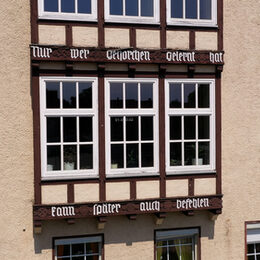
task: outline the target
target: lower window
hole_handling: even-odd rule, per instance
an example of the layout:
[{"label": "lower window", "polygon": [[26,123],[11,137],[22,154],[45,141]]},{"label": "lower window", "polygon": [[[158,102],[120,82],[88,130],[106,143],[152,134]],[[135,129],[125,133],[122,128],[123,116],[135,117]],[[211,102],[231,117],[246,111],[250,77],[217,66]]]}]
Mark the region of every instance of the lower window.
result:
[{"label": "lower window", "polygon": [[247,259],[250,260],[260,260],[260,224],[247,224]]},{"label": "lower window", "polygon": [[100,236],[95,236],[91,237],[70,238],[66,239],[59,239],[55,240],[55,260],[61,259],[62,260],[70,259],[75,260],[101,260],[102,250],[102,237]]},{"label": "lower window", "polygon": [[157,231],[156,233],[156,260],[197,260],[197,249],[199,230],[195,228],[193,229],[183,229],[177,230]]}]

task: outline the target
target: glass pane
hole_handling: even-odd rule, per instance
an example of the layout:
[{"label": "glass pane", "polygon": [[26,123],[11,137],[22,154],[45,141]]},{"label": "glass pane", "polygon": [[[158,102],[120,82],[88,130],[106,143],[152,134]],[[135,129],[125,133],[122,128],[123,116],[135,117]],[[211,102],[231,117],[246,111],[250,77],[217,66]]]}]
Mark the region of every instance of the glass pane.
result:
[{"label": "glass pane", "polygon": [[211,19],[211,5],[212,3],[211,2],[213,1],[209,0],[200,0],[200,19]]},{"label": "glass pane", "polygon": [[198,116],[198,138],[201,139],[209,139],[209,116]]},{"label": "glass pane", "polygon": [[123,117],[111,117],[111,141],[123,141]]},{"label": "glass pane", "polygon": [[121,83],[111,83],[110,86],[110,107],[113,108],[123,108],[123,84]]},{"label": "glass pane", "polygon": [[77,154],[76,145],[67,145],[65,146],[64,147],[64,170],[72,170],[77,169]]},{"label": "glass pane", "polygon": [[197,0],[186,0],[186,9],[185,7],[186,13],[186,18],[191,19],[197,19]]},{"label": "glass pane", "polygon": [[138,136],[138,129],[139,131],[138,122],[138,117],[126,117],[126,141],[135,141],[139,139]]},{"label": "glass pane", "polygon": [[181,84],[177,84],[173,83],[175,84],[170,84],[170,101],[169,99],[170,104],[170,108],[181,108]]},{"label": "glass pane", "polygon": [[100,259],[98,255],[94,255],[96,256],[86,256],[86,260],[99,260]]},{"label": "glass pane", "polygon": [[119,168],[123,168],[124,166],[124,157],[123,144],[112,144],[111,147],[111,169]]},{"label": "glass pane", "polygon": [[79,255],[84,254],[84,244],[72,244],[72,255]]},{"label": "glass pane", "polygon": [[194,116],[185,116],[184,119],[184,139],[195,139],[196,135],[196,117]]},{"label": "glass pane", "polygon": [[182,165],[182,144],[180,143],[170,143],[170,166],[178,166]]},{"label": "glass pane", "polygon": [[61,163],[60,165],[61,159],[61,157],[60,146],[47,146],[47,171],[60,170],[61,168]]},{"label": "glass pane", "polygon": [[136,83],[126,83],[125,88],[126,94],[125,92],[126,98],[126,108],[138,108],[138,84]]},{"label": "glass pane", "polygon": [[113,15],[123,15],[123,0],[110,0],[110,14]]},{"label": "glass pane", "polygon": [[44,0],[44,11],[49,12],[58,12],[58,0]]},{"label": "glass pane", "polygon": [[125,10],[125,14],[131,16],[138,16],[138,0],[125,0],[125,5],[126,3]]},{"label": "glass pane", "polygon": [[198,165],[209,165],[210,163],[210,143],[208,142],[199,142],[199,147],[198,145],[199,152],[198,161]]},{"label": "glass pane", "polygon": [[79,108],[92,108],[92,83],[90,82],[79,82]]},{"label": "glass pane", "polygon": [[260,260],[260,255],[257,255],[256,258],[256,260]]},{"label": "glass pane", "polygon": [[184,107],[187,108],[195,108],[195,84],[185,84],[184,87]]},{"label": "glass pane", "polygon": [[[255,260],[255,256],[248,256],[247,259],[250,260]],[[257,260],[258,260],[258,259],[257,258]]]},{"label": "glass pane", "polygon": [[254,244],[248,244],[247,247],[247,253],[254,253]]},{"label": "glass pane", "polygon": [[171,17],[174,18],[183,18],[183,0],[171,0]]},{"label": "glass pane", "polygon": [[86,246],[86,254],[91,254],[98,253],[99,251],[99,243],[95,242],[91,243],[87,243]]},{"label": "glass pane", "polygon": [[79,131],[80,137],[79,137],[80,142],[86,142],[91,141],[93,140],[92,131],[93,133],[92,117],[80,117],[79,120]]},{"label": "glass pane", "polygon": [[70,245],[58,245],[57,248],[57,256],[69,256],[70,254]]},{"label": "glass pane", "polygon": [[142,83],[141,86],[141,108],[153,108],[153,84],[151,83]]},{"label": "glass pane", "polygon": [[75,0],[61,0],[61,12],[74,13],[75,13]]},{"label": "glass pane", "polygon": [[192,259],[192,245],[184,245],[186,246],[181,246],[181,259]]},{"label": "glass pane", "polygon": [[138,157],[139,159],[138,150],[138,144],[127,144],[126,147],[127,159],[126,157],[127,161],[127,168],[139,167],[138,166]]},{"label": "glass pane", "polygon": [[77,257],[72,257],[72,260],[85,260],[84,256],[79,256]]},{"label": "glass pane", "polygon": [[[178,247],[169,247],[169,260],[181,260],[180,255],[180,248]],[[191,259],[190,260],[193,258],[188,258],[187,259],[187,260]],[[186,259],[187,258],[182,258],[182,259]]]},{"label": "glass pane", "polygon": [[186,237],[184,238],[178,239],[180,244],[192,244],[192,237]]},{"label": "glass pane", "polygon": [[76,83],[74,82],[63,82],[63,108],[76,108]]},{"label": "glass pane", "polygon": [[80,145],[80,169],[93,169],[93,146],[91,145]]},{"label": "glass pane", "polygon": [[208,108],[210,107],[209,94],[209,85],[207,84],[199,84],[198,89],[198,107],[201,108]]},{"label": "glass pane", "polygon": [[144,143],[142,144],[141,145],[141,154],[142,152],[141,161],[142,165],[140,166],[145,167],[153,167],[154,165],[153,148],[153,144],[151,143]]},{"label": "glass pane", "polygon": [[182,117],[180,116],[170,116],[170,140],[177,140],[181,139],[182,133],[181,128],[182,130]]},{"label": "glass pane", "polygon": [[196,165],[196,158],[195,156],[196,146],[195,142],[190,142],[192,143],[184,143],[184,161],[185,159],[184,164],[187,165]]},{"label": "glass pane", "polygon": [[167,255],[167,248],[165,247],[163,248],[157,248],[157,260],[168,260]]},{"label": "glass pane", "polygon": [[47,120],[47,141],[48,143],[53,142],[60,142],[60,118],[58,117],[48,117]]},{"label": "glass pane", "polygon": [[141,0],[141,16],[151,17],[155,14],[153,14],[154,4],[154,0]]},{"label": "glass pane", "polygon": [[260,253],[260,243],[257,243],[255,244],[256,248],[256,252],[259,253]]},{"label": "glass pane", "polygon": [[153,140],[153,117],[151,116],[149,117],[141,117],[141,140]]},{"label": "glass pane", "polygon": [[46,82],[46,108],[60,108],[60,83],[58,82]]},{"label": "glass pane", "polygon": [[77,141],[76,136],[76,117],[63,117],[63,136],[64,142],[75,142]]},{"label": "glass pane", "polygon": [[91,14],[91,0],[78,0],[78,13],[84,13]]}]

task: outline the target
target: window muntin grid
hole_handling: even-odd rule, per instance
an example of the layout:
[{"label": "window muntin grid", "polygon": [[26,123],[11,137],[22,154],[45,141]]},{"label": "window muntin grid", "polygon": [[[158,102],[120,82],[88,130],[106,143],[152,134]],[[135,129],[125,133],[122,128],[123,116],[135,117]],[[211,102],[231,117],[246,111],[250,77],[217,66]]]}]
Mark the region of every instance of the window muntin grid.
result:
[{"label": "window muntin grid", "polygon": [[253,243],[248,243],[247,246],[247,259],[250,260],[259,260],[260,258],[260,242],[257,242]]}]

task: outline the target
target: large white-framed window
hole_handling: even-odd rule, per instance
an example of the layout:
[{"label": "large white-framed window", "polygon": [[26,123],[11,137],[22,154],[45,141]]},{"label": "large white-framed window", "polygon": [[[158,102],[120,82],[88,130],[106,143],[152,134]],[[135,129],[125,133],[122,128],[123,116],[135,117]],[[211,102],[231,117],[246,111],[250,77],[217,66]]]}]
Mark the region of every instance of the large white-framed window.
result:
[{"label": "large white-framed window", "polygon": [[106,122],[106,170],[108,176],[120,176],[137,175],[158,174],[158,85],[158,80],[150,78],[146,79],[105,78]]},{"label": "large white-framed window", "polygon": [[217,27],[217,0],[167,0],[167,24],[171,25],[194,26]]},{"label": "large white-framed window", "polygon": [[259,260],[260,258],[260,223],[256,224],[247,224],[246,229],[247,227],[247,237],[246,235],[247,243],[247,260]]},{"label": "large white-framed window", "polygon": [[165,96],[166,128],[166,170],[168,174],[178,174],[183,173],[187,174],[196,172],[199,173],[215,171],[215,79],[165,79]]},{"label": "large white-framed window", "polygon": [[192,228],[190,229],[180,229],[174,230],[156,231],[156,260],[168,260],[172,259],[181,260],[198,260],[198,248],[199,230],[196,228]]},{"label": "large white-framed window", "polygon": [[97,143],[98,139],[98,121],[97,78],[85,78],[81,77],[77,78],[57,77],[40,77],[40,109],[41,131],[41,165],[42,179],[69,179],[87,177],[93,177],[98,176],[98,147]]},{"label": "large white-framed window", "polygon": [[69,238],[59,239],[55,239],[54,243],[55,247],[54,249],[55,251],[55,260],[69,260],[73,259],[84,260],[101,260],[102,258],[102,237],[100,236],[91,236],[87,237]]},{"label": "large white-framed window", "polygon": [[97,0],[38,0],[38,17],[41,19],[69,20],[90,21],[97,21]]},{"label": "large white-framed window", "polygon": [[159,0],[105,0],[105,21],[108,22],[132,23],[151,24],[160,24],[159,11]]}]

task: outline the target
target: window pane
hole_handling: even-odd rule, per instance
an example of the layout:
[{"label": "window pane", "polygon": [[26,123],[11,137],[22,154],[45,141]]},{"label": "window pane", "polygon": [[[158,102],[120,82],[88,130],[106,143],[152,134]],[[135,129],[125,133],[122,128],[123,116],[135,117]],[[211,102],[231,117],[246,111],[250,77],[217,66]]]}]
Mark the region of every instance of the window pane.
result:
[{"label": "window pane", "polygon": [[153,108],[153,84],[151,83],[142,83],[141,86],[141,108]]},{"label": "window pane", "polygon": [[138,123],[138,117],[126,117],[126,141],[135,141],[139,139],[138,136],[138,128],[139,130]]},{"label": "window pane", "polygon": [[87,243],[86,246],[86,254],[91,254],[98,253],[99,251],[99,243],[95,242],[91,242],[93,243]]},{"label": "window pane", "polygon": [[65,146],[64,147],[64,170],[72,170],[77,169],[77,156],[76,145],[67,145]]},{"label": "window pane", "polygon": [[47,141],[48,143],[53,142],[60,142],[60,118],[58,117],[48,117],[47,120]]},{"label": "window pane", "polygon": [[210,163],[210,143],[208,142],[199,142],[199,147],[198,145],[199,152],[198,165],[209,165]]},{"label": "window pane", "polygon": [[127,158],[126,156],[127,162],[127,168],[139,167],[138,166],[138,157],[139,159],[138,150],[138,144],[127,144],[126,146],[126,150],[127,156],[126,154]]},{"label": "window pane", "polygon": [[196,19],[197,17],[197,0],[185,0],[186,2],[186,9],[185,7],[186,13],[186,18],[191,19]]},{"label": "window pane", "polygon": [[125,87],[126,95],[126,108],[138,108],[138,83],[126,83]]},{"label": "window pane", "polygon": [[138,0],[125,0],[126,8],[125,6],[125,11],[126,15],[133,16],[138,16]]},{"label": "window pane", "polygon": [[61,12],[74,13],[75,13],[75,0],[61,0]]},{"label": "window pane", "polygon": [[167,255],[167,248],[165,247],[161,248],[157,248],[157,259],[160,260],[168,260]]},{"label": "window pane", "polygon": [[47,146],[47,170],[49,171],[56,170],[60,170],[60,164],[61,160],[60,153],[60,146]]},{"label": "window pane", "polygon": [[113,15],[123,15],[123,0],[110,0],[110,14]]},{"label": "window pane", "polygon": [[196,161],[195,156],[196,146],[195,142],[190,142],[192,143],[184,143],[184,154],[185,158],[184,158],[185,160],[184,164],[187,165],[196,165]]},{"label": "window pane", "polygon": [[91,0],[78,0],[78,13],[84,13],[91,14]]},{"label": "window pane", "polygon": [[150,117],[141,117],[141,140],[153,140],[153,118],[152,116]]},{"label": "window pane", "polygon": [[93,145],[80,145],[80,169],[93,169]]},{"label": "window pane", "polygon": [[170,84],[170,108],[181,108],[181,84],[177,84],[173,83],[175,84]]},{"label": "window pane", "polygon": [[124,162],[123,157],[124,159],[123,145],[121,144],[112,144],[111,147],[111,168],[123,168],[124,166]]},{"label": "window pane", "polygon": [[96,256],[86,256],[86,260],[99,260],[100,259],[98,255],[94,255]]},{"label": "window pane", "polygon": [[154,0],[141,0],[141,16],[144,16],[151,17],[155,14],[153,14],[154,4]]},{"label": "window pane", "polygon": [[76,129],[76,117],[63,117],[63,136],[64,142],[76,142],[76,136],[77,138]]},{"label": "window pane", "polygon": [[113,108],[123,108],[123,84],[121,83],[111,83],[110,86],[110,107]]},{"label": "window pane", "polygon": [[70,254],[70,245],[58,245],[57,248],[57,256],[69,256]]},{"label": "window pane", "polygon": [[259,253],[260,253],[260,243],[257,243],[255,244],[256,248],[256,252]]},{"label": "window pane", "polygon": [[184,245],[186,246],[181,246],[181,259],[192,259],[192,245]]},{"label": "window pane", "polygon": [[[180,255],[180,247],[169,247],[169,260],[181,260]],[[183,258],[188,260],[189,259],[191,260],[193,258],[185,258]]]},{"label": "window pane", "polygon": [[182,144],[180,143],[171,143],[170,146],[170,166],[178,166],[182,165]]},{"label": "window pane", "polygon": [[44,11],[51,12],[58,12],[58,0],[44,0]]},{"label": "window pane", "polygon": [[183,18],[183,0],[171,0],[171,17],[174,18]]},{"label": "window pane", "polygon": [[257,255],[256,258],[256,260],[260,260],[260,255]]},{"label": "window pane", "polygon": [[254,244],[248,244],[247,247],[247,253],[254,253]]},{"label": "window pane", "polygon": [[80,142],[85,142],[92,141],[93,139],[93,134],[92,136],[93,128],[92,121],[92,117],[80,117],[79,120],[79,128],[80,139],[79,137]]},{"label": "window pane", "polygon": [[63,108],[76,108],[76,83],[74,82],[63,82]]},{"label": "window pane", "polygon": [[186,237],[184,238],[178,239],[180,244],[192,244],[192,237]]},{"label": "window pane", "polygon": [[184,87],[184,107],[187,108],[195,108],[195,84],[185,84]]},{"label": "window pane", "polygon": [[84,244],[72,244],[72,255],[79,255],[84,254]]},{"label": "window pane", "polygon": [[184,119],[184,139],[195,139],[196,135],[196,117],[194,116],[185,116]]},{"label": "window pane", "polygon": [[92,108],[92,83],[90,82],[79,82],[79,108]]},{"label": "window pane", "polygon": [[211,5],[212,0],[200,0],[200,19],[211,19]]},{"label": "window pane", "polygon": [[46,82],[46,108],[60,108],[60,86],[59,82]]},{"label": "window pane", "polygon": [[123,117],[111,117],[111,141],[123,141]]},{"label": "window pane", "polygon": [[210,107],[209,94],[209,85],[207,84],[199,84],[198,89],[198,107],[201,108],[208,108]]},{"label": "window pane", "polygon": [[[255,260],[255,256],[248,256],[247,259],[250,260]],[[257,258],[257,260],[258,260],[258,259]]]},{"label": "window pane", "polygon": [[199,116],[198,119],[198,138],[201,139],[209,139],[209,116]]},{"label": "window pane", "polygon": [[181,124],[182,117],[180,116],[170,116],[170,140],[177,140],[181,139],[182,132],[181,129],[182,129]]},{"label": "window pane", "polygon": [[141,151],[142,155],[141,160],[142,165],[140,166],[145,167],[152,167],[154,166],[153,149],[153,144],[151,143],[144,143],[142,144],[141,145]]}]

